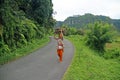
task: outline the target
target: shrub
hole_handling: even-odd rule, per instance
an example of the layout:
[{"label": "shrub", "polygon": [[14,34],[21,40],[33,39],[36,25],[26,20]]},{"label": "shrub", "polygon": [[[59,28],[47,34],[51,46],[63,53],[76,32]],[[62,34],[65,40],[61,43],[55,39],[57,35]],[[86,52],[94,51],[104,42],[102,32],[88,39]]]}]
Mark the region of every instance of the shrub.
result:
[{"label": "shrub", "polygon": [[94,24],[90,24],[88,25],[89,27],[89,32],[87,34],[86,41],[87,45],[88,45],[93,48],[97,50],[102,52],[103,50],[104,52],[104,47],[107,42],[110,42],[111,38],[112,40],[111,28],[112,30],[112,25],[111,25],[107,23],[99,22],[95,22]]},{"label": "shrub", "polygon": [[6,45],[0,42],[0,57],[3,56],[4,56],[10,53],[10,49],[9,49],[8,45]]},{"label": "shrub", "polygon": [[120,58],[120,50],[116,48],[117,49],[112,49],[105,52],[104,54],[104,58],[109,59],[111,59]]}]

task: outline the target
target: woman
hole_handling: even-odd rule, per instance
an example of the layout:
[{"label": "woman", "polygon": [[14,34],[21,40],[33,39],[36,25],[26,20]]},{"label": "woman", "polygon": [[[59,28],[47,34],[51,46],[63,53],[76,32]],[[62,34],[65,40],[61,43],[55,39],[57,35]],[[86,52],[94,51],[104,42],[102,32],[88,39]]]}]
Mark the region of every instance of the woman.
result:
[{"label": "woman", "polygon": [[[63,33],[62,29],[56,29],[55,31],[54,38],[56,39],[60,38],[59,39],[63,40]],[[56,33],[58,36],[59,37],[56,37]]]},{"label": "woman", "polygon": [[[62,62],[62,60],[64,49],[63,38],[63,34],[62,29],[56,29],[55,32],[54,37],[57,41],[57,53],[59,58],[59,62]],[[59,37],[56,37],[56,33],[58,36]]]},{"label": "woman", "polygon": [[59,58],[59,62],[62,62],[63,54],[64,50],[64,46],[63,41],[59,38],[57,41],[57,53]]},{"label": "woman", "polygon": [[59,38],[63,40],[63,33],[61,29],[59,33]]}]

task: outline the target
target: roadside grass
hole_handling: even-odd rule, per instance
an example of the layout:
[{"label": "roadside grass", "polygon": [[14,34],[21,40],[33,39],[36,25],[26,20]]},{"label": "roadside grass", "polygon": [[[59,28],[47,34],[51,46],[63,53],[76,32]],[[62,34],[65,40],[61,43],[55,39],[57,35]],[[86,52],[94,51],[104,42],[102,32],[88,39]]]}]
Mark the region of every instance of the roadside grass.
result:
[{"label": "roadside grass", "polygon": [[0,57],[0,65],[2,65],[9,62],[13,61],[23,56],[25,56],[40,48],[47,44],[49,42],[49,38],[47,36],[46,38],[38,39],[36,39],[31,42],[30,42],[26,45],[24,45],[20,48],[19,48],[12,52],[8,54],[3,55],[5,56]]},{"label": "roadside grass", "polygon": [[107,43],[106,45],[106,49],[111,49],[116,48],[120,48],[120,35],[115,37],[114,38],[114,39],[112,43]]},{"label": "roadside grass", "polygon": [[104,58],[108,59],[112,59],[116,60],[120,62],[120,36],[117,36],[112,43],[107,43],[105,47],[106,52],[104,54]]},{"label": "roadside grass", "polygon": [[119,80],[120,78],[120,66],[119,62],[117,62],[114,60],[109,59],[107,60],[97,54],[99,53],[90,49],[84,44],[85,42],[84,43],[84,38],[81,36],[77,36],[73,35],[75,36],[71,36],[67,38],[74,44],[75,48],[75,52],[74,57],[71,64],[68,69],[64,75],[63,79],[61,80]]}]

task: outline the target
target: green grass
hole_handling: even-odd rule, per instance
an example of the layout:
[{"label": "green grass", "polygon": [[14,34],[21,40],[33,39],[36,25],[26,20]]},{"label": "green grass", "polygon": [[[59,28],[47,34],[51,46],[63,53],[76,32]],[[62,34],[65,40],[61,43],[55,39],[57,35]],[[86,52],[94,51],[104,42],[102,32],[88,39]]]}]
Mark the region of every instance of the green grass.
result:
[{"label": "green grass", "polygon": [[72,36],[68,38],[74,45],[75,47],[75,52],[74,57],[71,64],[68,69],[66,73],[64,75],[63,80],[119,80],[120,78],[120,66],[119,62],[115,62],[117,61],[111,59],[109,60],[104,59],[104,58],[99,56],[98,53],[90,49],[86,46],[85,46],[83,37],[81,36]]},{"label": "green grass", "polygon": [[114,38],[113,42],[109,43],[106,44],[105,47],[106,52],[104,54],[104,58],[109,59],[116,59],[114,60],[118,59],[116,60],[120,62],[120,36],[116,36],[118,37]]},{"label": "green grass", "polygon": [[2,65],[6,63],[10,62],[19,58],[23,56],[25,56],[40,48],[47,44],[49,42],[49,38],[45,38],[41,39],[38,39],[34,40],[31,42],[29,42],[25,47],[25,45],[20,48],[17,49],[9,54],[6,55],[2,57],[0,57],[0,65]]}]

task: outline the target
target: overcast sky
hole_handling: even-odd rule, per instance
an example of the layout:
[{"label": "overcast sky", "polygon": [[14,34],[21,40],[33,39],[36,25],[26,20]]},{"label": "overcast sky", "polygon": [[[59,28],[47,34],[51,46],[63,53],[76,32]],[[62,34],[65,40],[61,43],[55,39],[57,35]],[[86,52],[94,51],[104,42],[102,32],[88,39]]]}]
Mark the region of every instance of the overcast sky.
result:
[{"label": "overcast sky", "polygon": [[96,15],[101,15],[108,16],[113,19],[120,19],[120,0],[52,0],[53,4],[54,13],[55,12],[57,13],[53,15],[54,18],[59,21],[64,21],[67,17],[75,15],[84,15],[86,13],[90,13]]}]

